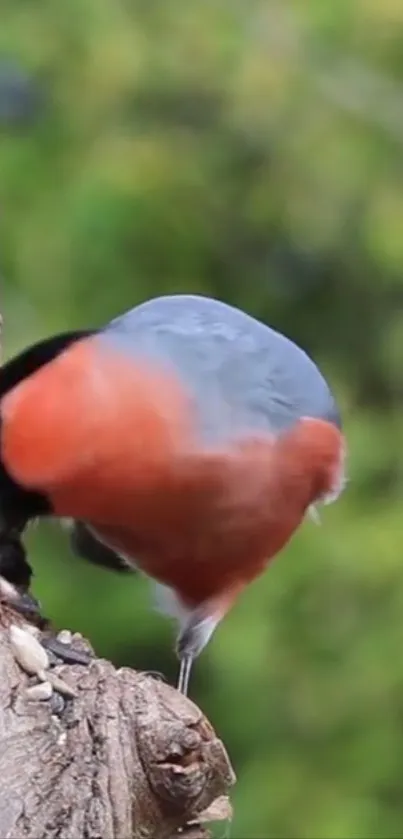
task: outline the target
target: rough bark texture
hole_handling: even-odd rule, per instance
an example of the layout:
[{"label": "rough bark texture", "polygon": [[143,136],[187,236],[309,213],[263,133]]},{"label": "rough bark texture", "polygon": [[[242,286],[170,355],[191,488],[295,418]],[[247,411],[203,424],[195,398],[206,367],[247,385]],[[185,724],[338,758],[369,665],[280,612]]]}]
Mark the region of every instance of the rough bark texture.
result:
[{"label": "rough bark texture", "polygon": [[[208,820],[230,817],[228,800],[215,801],[234,783],[234,775],[224,747],[199,709],[170,686],[151,677],[123,668],[117,671],[108,661],[95,659],[89,666],[59,664],[52,670],[77,692],[77,697],[67,701],[61,713],[51,702],[28,699],[25,691],[36,679],[25,674],[16,662],[10,645],[9,624],[20,620],[3,607],[0,618],[0,837],[81,839],[167,839],[178,835],[198,838],[209,835],[203,825]],[[212,810],[200,816],[213,803]]]}]

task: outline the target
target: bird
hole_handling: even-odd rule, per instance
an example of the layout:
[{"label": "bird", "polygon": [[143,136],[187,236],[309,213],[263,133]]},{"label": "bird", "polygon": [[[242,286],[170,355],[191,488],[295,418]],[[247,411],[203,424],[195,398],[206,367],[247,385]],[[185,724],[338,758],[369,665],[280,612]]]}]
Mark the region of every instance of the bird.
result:
[{"label": "bird", "polygon": [[4,591],[14,591],[14,599],[29,597],[32,570],[21,550],[1,551],[1,543],[21,538],[32,520],[50,516],[69,524],[72,546],[84,559],[120,572],[141,571],[154,582],[157,606],[177,621],[176,651],[179,661],[178,690],[187,695],[193,662],[205,648],[215,630],[247,586],[260,576],[288,543],[311,510],[337,499],[345,487],[346,441],[337,402],[325,378],[309,355],[288,337],[236,307],[217,299],[191,294],[173,294],[147,300],[99,328],[72,331],[46,338],[7,361],[0,371],[0,570]]}]

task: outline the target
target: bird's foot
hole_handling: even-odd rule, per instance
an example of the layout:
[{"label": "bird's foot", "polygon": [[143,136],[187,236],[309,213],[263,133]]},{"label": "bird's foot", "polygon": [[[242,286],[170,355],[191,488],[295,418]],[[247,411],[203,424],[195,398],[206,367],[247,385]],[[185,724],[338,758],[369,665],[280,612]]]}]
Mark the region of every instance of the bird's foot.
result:
[{"label": "bird's foot", "polygon": [[180,666],[177,685],[177,690],[185,696],[189,695],[188,694],[189,684],[191,671],[193,662],[193,657],[189,655],[185,655],[180,658]]},{"label": "bird's foot", "polygon": [[10,532],[0,533],[0,602],[8,606],[23,617],[29,622],[41,628],[49,623],[42,617],[40,604],[29,591],[32,575],[32,571],[27,561],[25,549],[18,533]]},{"label": "bird's foot", "polygon": [[33,595],[27,591],[23,591],[4,578],[0,576],[0,601],[7,605],[12,611],[20,615],[26,622],[39,630],[38,635],[38,641],[50,655],[53,665],[62,661],[66,663],[88,665],[94,657],[87,651],[76,647],[71,641],[72,637],[70,633],[66,634],[69,640],[65,640],[66,633],[63,634],[63,640],[60,640],[60,633],[57,637],[53,631],[49,620],[42,615],[40,604]]},{"label": "bird's foot", "polygon": [[205,603],[191,611],[187,619],[183,624],[177,639],[176,650],[180,662],[180,666],[177,686],[177,690],[184,695],[188,695],[190,678],[193,662],[198,656],[207,644],[217,625],[218,621],[214,614],[210,614]]},{"label": "bird's foot", "polygon": [[33,595],[10,582],[4,577],[0,575],[0,602],[6,605],[28,621],[41,628],[48,623],[47,619],[42,616],[40,604]]}]

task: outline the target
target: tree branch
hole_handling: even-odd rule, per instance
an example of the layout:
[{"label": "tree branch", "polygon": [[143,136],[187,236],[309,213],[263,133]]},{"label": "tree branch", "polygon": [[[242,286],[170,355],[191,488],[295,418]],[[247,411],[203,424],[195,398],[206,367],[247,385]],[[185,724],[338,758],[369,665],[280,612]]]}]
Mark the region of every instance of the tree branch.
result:
[{"label": "tree branch", "polygon": [[[0,836],[27,839],[57,837],[68,839],[171,839],[178,834],[198,839],[208,836],[203,822],[232,816],[228,800],[223,797],[235,779],[225,748],[200,710],[191,702],[165,683],[126,668],[117,670],[107,661],[94,658],[90,666],[57,664],[51,670],[77,693],[75,698],[67,699],[56,692],[46,700],[31,697],[26,689],[39,680],[27,675],[16,662],[10,638],[10,626],[23,621],[2,604],[0,617]],[[73,644],[85,646],[80,636],[73,636]],[[212,810],[203,813],[213,803]]]}]

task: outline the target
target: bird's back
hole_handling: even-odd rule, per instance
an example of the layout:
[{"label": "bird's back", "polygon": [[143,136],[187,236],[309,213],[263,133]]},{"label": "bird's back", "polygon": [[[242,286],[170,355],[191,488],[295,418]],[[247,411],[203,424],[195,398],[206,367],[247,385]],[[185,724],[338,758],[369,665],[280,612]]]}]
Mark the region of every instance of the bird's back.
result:
[{"label": "bird's back", "polygon": [[291,427],[301,416],[320,418],[340,426],[340,419],[334,399],[320,371],[306,353],[287,338],[243,312],[222,302],[196,295],[176,295],[157,298],[138,306],[112,321],[102,332],[102,336],[131,356],[143,356],[167,366],[180,378],[194,401],[202,432],[208,440],[227,440],[242,433],[279,432]]}]

